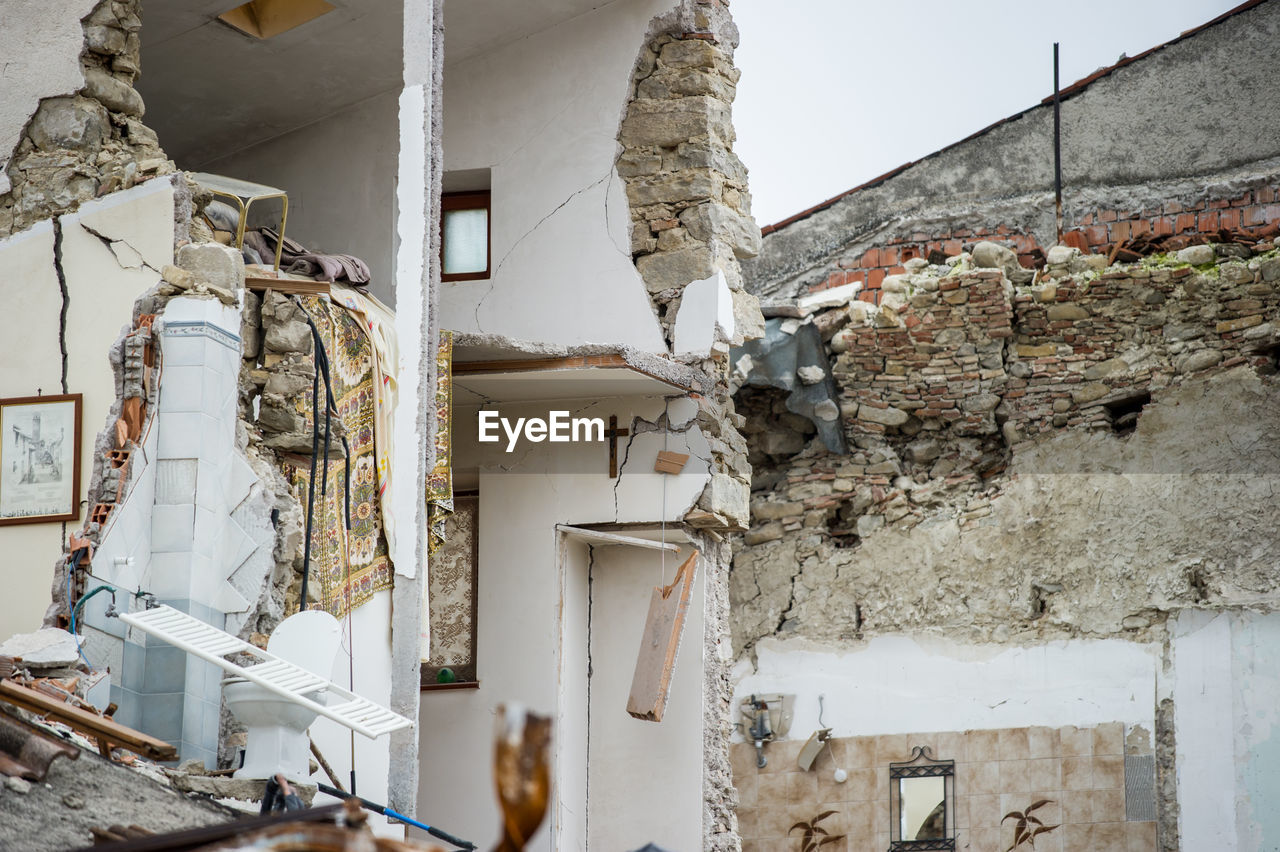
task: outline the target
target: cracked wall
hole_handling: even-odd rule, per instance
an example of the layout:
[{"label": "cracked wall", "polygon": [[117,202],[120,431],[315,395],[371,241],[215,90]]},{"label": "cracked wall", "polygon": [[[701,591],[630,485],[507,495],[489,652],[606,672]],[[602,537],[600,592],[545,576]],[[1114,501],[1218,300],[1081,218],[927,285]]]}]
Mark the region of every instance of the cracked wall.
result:
[{"label": "cracked wall", "polygon": [[[883,637],[896,637],[934,649],[954,642],[972,650],[1067,648],[1098,640],[1159,649],[1150,664],[1160,697],[1180,678],[1168,643],[1170,624],[1185,612],[1272,612],[1280,596],[1273,569],[1280,552],[1272,532],[1279,516],[1271,497],[1280,481],[1280,445],[1271,426],[1280,412],[1277,378],[1280,253],[1270,242],[1193,247],[1136,264],[1107,267],[1105,259],[1060,246],[1050,252],[1043,276],[1017,287],[1005,275],[1016,268],[1013,253],[987,242],[934,266],[919,258],[886,280],[880,306],[857,302],[803,319],[824,329],[850,453],[827,454],[809,422],[786,411],[778,393],[743,387],[737,394],[755,469],[751,527],[736,554],[730,580],[734,648],[751,689],[778,689],[759,674],[765,662],[776,677],[813,677],[818,670],[796,658],[797,649],[869,653]],[[1151,706],[1114,714],[1129,723],[1156,724],[1161,848],[1179,849],[1173,735],[1167,710]],[[1099,664],[1088,690],[1110,689],[1106,666]],[[1018,688],[992,687],[991,695],[1022,696]]]}]

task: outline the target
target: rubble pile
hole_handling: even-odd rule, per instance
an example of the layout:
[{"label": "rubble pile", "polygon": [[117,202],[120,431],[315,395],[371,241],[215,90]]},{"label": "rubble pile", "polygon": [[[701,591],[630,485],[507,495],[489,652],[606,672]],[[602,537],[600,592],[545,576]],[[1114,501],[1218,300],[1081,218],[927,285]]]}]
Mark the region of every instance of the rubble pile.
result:
[{"label": "rubble pile", "polygon": [[[1247,404],[1266,407],[1271,396],[1221,384],[1266,381],[1277,372],[1280,251],[1270,241],[1250,246],[1235,243],[1194,245],[1127,265],[1107,266],[1107,258],[1060,245],[1049,251],[1045,269],[1019,287],[1007,275],[1017,259],[1010,250],[985,242],[940,264],[909,260],[904,274],[886,278],[880,306],[857,301],[791,321],[818,325],[826,342],[849,453],[826,453],[811,421],[787,411],[778,392],[742,386],[735,396],[754,464],[751,522],[732,577],[735,647],[741,651],[762,635],[787,635],[813,600],[808,597],[860,561],[854,552],[875,537],[893,533],[896,554],[910,555],[913,528],[942,526],[952,545],[966,532],[987,524],[1017,472],[1019,459],[1047,458],[1045,447],[1072,440],[1072,451],[1054,458],[1061,472],[1088,472],[1100,441],[1124,441],[1140,428],[1145,408],[1172,408],[1202,393],[1202,381]],[[905,589],[884,589],[883,594],[900,598],[879,621],[867,621],[875,609],[847,589],[835,592],[842,613],[827,615],[842,637],[894,626]],[[1046,609],[1026,577],[998,596],[1032,622]],[[966,594],[965,580],[931,567],[923,573]],[[1149,428],[1171,429],[1180,412],[1160,412]],[[945,624],[940,612],[911,612],[917,624]],[[1170,599],[1191,592],[1170,589]]]}]

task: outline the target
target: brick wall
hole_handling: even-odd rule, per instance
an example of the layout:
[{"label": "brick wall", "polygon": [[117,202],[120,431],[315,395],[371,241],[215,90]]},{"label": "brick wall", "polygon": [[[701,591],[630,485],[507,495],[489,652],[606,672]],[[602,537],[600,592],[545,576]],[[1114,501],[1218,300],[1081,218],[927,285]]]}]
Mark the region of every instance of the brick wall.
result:
[{"label": "brick wall", "polygon": [[[1062,242],[1088,252],[1106,253],[1115,245],[1147,234],[1153,237],[1215,235],[1222,229],[1235,232],[1250,229],[1262,229],[1258,236],[1272,236],[1280,220],[1280,189],[1265,185],[1229,198],[1208,198],[1193,204],[1170,202],[1140,210],[1098,209],[1067,225]],[[916,231],[840,258],[822,283],[809,289],[815,291],[857,282],[864,286],[859,299],[879,305],[884,277],[903,273],[903,263],[915,257],[929,258],[935,252],[951,257],[985,239],[1010,247],[1025,268],[1042,268],[1048,246],[1041,246],[1033,236],[1014,226],[999,225],[992,227],[957,228],[932,232]]]}]

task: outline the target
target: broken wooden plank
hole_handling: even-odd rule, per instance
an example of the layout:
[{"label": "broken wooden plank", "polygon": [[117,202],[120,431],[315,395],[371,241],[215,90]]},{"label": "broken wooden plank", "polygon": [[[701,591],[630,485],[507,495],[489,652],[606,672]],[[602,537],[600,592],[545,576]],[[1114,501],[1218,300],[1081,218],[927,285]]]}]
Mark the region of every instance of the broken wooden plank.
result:
[{"label": "broken wooden plank", "polygon": [[0,681],[0,700],[47,716],[67,724],[101,745],[105,743],[123,747],[154,760],[166,761],[177,759],[177,749],[168,743],[83,709],[62,702],[10,680]]},{"label": "broken wooden plank", "polygon": [[660,722],[670,693],[671,682],[693,585],[699,553],[695,549],[680,567],[670,585],[653,589],[627,706],[628,713],[638,719]]},{"label": "broken wooden plank", "polygon": [[679,474],[687,462],[690,456],[686,454],[663,450],[657,453],[654,469],[656,472],[670,474]]},{"label": "broken wooden plank", "polygon": [[562,524],[556,524],[556,529],[564,534],[604,545],[626,545],[644,548],[679,552],[680,548],[677,544],[657,541],[598,530]]}]

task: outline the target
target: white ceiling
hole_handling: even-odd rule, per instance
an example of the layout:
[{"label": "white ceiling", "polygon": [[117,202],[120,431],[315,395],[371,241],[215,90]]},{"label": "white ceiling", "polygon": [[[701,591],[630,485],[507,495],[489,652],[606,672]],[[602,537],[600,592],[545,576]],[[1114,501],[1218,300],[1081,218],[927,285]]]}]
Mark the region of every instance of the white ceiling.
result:
[{"label": "white ceiling", "polygon": [[[399,91],[402,77],[402,3],[397,0],[331,0],[337,10],[266,41],[255,40],[217,21],[216,16],[238,4],[237,0],[159,0],[147,4],[143,14],[143,73],[137,85],[147,105],[146,123],[158,133],[163,147],[182,169],[199,169],[211,161],[320,120],[340,110],[381,93]],[[445,63],[455,63],[527,36],[617,0],[447,0]]]}]

